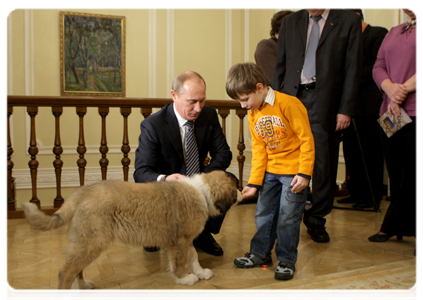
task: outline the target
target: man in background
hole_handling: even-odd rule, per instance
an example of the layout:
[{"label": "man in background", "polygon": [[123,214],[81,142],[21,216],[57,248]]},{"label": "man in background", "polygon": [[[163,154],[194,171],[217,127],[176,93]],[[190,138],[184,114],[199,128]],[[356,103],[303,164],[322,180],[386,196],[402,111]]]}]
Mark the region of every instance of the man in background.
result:
[{"label": "man in background", "polygon": [[306,106],[315,143],[315,164],[312,179],[312,191],[311,208],[305,211],[303,220],[313,241],[322,243],[329,242],[330,238],[325,226],[326,222],[325,216],[331,212],[333,205],[339,154],[339,146],[341,131],[349,126],[354,112],[357,99],[360,81],[360,71],[362,63],[362,44],[361,21],[359,16],[351,11],[340,9],[304,9],[285,17],[282,24],[278,40],[273,88],[281,92],[297,97]]}]

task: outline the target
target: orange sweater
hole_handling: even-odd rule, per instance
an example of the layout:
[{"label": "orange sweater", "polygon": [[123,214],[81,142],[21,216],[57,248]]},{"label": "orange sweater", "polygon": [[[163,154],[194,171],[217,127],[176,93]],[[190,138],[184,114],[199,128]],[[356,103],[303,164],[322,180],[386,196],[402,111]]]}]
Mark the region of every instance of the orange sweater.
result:
[{"label": "orange sweater", "polygon": [[315,154],[314,141],[309,122],[306,107],[295,97],[269,89],[269,93],[275,93],[275,97],[273,105],[266,103],[258,110],[249,112],[248,117],[249,125],[252,136],[252,169],[248,184],[252,185],[261,186],[264,178],[265,172],[281,175],[299,175],[307,178],[311,177],[313,171]]}]

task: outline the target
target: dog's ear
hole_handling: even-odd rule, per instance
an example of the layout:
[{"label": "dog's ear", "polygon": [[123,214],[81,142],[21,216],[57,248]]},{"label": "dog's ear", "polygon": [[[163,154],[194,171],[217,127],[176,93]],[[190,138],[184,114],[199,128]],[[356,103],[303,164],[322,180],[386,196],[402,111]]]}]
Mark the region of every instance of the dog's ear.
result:
[{"label": "dog's ear", "polygon": [[220,214],[224,214],[229,210],[233,203],[233,202],[228,201],[224,199],[220,199],[215,202],[215,208],[219,210]]},{"label": "dog's ear", "polygon": [[235,185],[236,185],[237,189],[239,189],[239,181],[237,177],[232,173],[226,171],[226,173],[225,171],[226,176],[230,177]]}]

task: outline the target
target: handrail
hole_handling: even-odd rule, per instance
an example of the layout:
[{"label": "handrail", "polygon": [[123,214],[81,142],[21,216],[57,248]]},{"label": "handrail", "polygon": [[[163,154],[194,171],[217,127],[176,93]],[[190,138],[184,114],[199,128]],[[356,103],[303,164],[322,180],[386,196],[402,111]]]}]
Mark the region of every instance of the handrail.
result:
[{"label": "handrail", "polygon": [[[169,98],[143,98],[97,97],[80,97],[58,96],[9,96],[7,97],[8,101],[8,106],[52,106],[75,107],[150,107],[162,107],[173,100]],[[240,109],[240,106],[238,102],[233,100],[218,100],[206,99],[206,105],[223,109]]]},{"label": "handrail", "polygon": [[[102,119],[101,144],[100,150],[102,157],[100,161],[102,180],[106,179],[109,161],[107,157],[108,149],[106,131],[106,118],[109,113],[109,108],[119,108],[124,121],[124,129],[122,145],[122,164],[124,175],[124,180],[127,181],[130,162],[128,155],[130,148],[128,141],[128,118],[133,108],[141,108],[141,114],[146,118],[152,114],[152,108],[160,108],[173,101],[169,98],[153,98],[91,97],[47,96],[30,96],[8,95],[7,99],[8,105],[7,109],[8,117],[7,129],[8,141],[7,149],[8,157],[7,171],[8,191],[7,203],[8,209],[8,218],[16,218],[23,217],[23,212],[16,209],[15,191],[13,187],[14,179],[12,175],[13,167],[12,155],[14,151],[11,143],[10,130],[10,118],[13,114],[13,107],[25,107],[30,119],[30,141],[28,151],[31,157],[29,164],[32,186],[32,197],[31,202],[35,203],[46,213],[52,214],[60,207],[64,200],[61,194],[61,175],[63,163],[60,157],[63,151],[60,140],[60,118],[63,112],[63,107],[75,107],[79,120],[79,138],[77,150],[79,157],[77,163],[80,179],[80,185],[84,185],[85,167],[87,163],[85,158],[86,148],[84,136],[84,118],[87,112],[87,107],[98,107],[98,112]],[[39,107],[51,107],[55,120],[55,144],[53,150],[55,157],[54,165],[56,176],[56,185],[57,195],[54,199],[54,208],[42,208],[37,195],[37,176],[38,162],[37,158],[38,150],[36,139],[36,118]],[[242,188],[243,178],[243,172],[245,157],[243,153],[245,149],[243,119],[247,114],[247,110],[240,107],[238,101],[228,100],[206,100],[206,104],[217,109],[222,121],[222,129],[226,135],[226,119],[231,110],[235,110],[239,120],[239,135],[237,147],[238,153],[237,157],[239,173],[240,188]]]}]

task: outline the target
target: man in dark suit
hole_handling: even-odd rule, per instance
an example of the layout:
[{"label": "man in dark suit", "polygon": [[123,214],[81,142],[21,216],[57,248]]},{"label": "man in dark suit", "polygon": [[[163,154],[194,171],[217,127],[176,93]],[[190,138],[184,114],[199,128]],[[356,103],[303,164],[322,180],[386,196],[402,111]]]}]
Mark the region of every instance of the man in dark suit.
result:
[{"label": "man in dark suit", "polygon": [[379,49],[385,36],[389,31],[385,28],[372,26],[364,22],[363,13],[361,9],[350,9],[361,17],[362,25],[363,47],[363,60],[359,95],[355,113],[353,119],[356,125],[346,128],[343,132],[343,149],[346,167],[349,177],[348,184],[349,196],[345,198],[338,200],[339,203],[357,203],[352,206],[359,209],[378,207],[383,195],[383,172],[384,164],[382,142],[380,134],[380,126],[377,121],[381,104],[383,100],[382,94],[373,79],[372,74],[373,66],[376,60]]},{"label": "man in dark suit", "polygon": [[[204,79],[197,73],[188,71],[180,74],[173,81],[171,93],[173,102],[165,106],[161,110],[142,121],[138,147],[136,153],[134,178],[136,182],[145,182],[165,180],[176,180],[184,177],[186,173],[186,164],[185,135],[187,129],[184,125],[188,121],[194,121],[194,132],[198,149],[198,154],[200,165],[200,172],[210,172],[214,170],[226,170],[231,163],[232,155],[221,127],[215,109],[205,105],[206,93],[206,85]],[[223,255],[223,251],[211,234],[218,234],[223,221],[223,216],[209,219],[204,230],[194,242],[195,246],[212,255]],[[209,153],[211,159],[207,166],[203,164]],[[146,247],[147,251],[155,250],[154,247]]]},{"label": "man in dark suit", "polygon": [[[275,71],[273,89],[299,98],[308,110],[309,119],[315,142],[315,165],[312,178],[312,205],[304,214],[304,222],[312,239],[316,242],[328,242],[330,238],[325,228],[326,221],[325,216],[331,212],[333,205],[338,163],[340,135],[342,130],[350,125],[351,117],[354,112],[359,84],[362,55],[361,24],[359,16],[349,10],[308,9],[299,11],[284,18],[278,40]],[[315,56],[313,75],[305,75],[303,70],[309,37],[315,24],[319,34]]]}]

